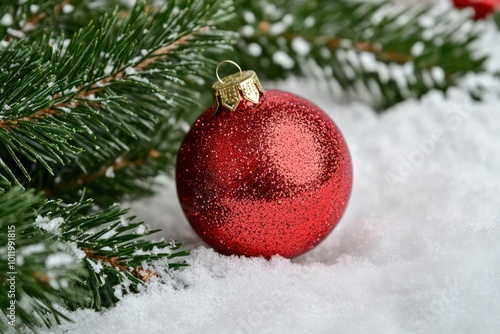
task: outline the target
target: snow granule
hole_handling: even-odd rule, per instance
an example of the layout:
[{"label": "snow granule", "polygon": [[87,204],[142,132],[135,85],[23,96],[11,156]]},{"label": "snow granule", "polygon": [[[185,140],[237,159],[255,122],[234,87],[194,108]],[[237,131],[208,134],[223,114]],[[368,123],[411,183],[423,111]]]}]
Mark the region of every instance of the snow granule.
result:
[{"label": "snow granule", "polygon": [[256,20],[255,14],[253,12],[246,10],[243,13],[243,17],[245,21],[249,24],[254,24]]},{"label": "snow granule", "polygon": [[103,267],[102,263],[99,261],[95,261],[90,259],[86,259],[86,260],[90,265],[95,273],[99,274],[101,271]]},{"label": "snow granule", "polygon": [[135,68],[131,67],[127,67],[125,70],[125,73],[128,75],[132,75],[137,74],[137,70]]},{"label": "snow granule", "polygon": [[144,224],[140,224],[142,225],[137,226],[134,232],[136,234],[144,234],[146,231],[146,226],[145,228]]},{"label": "snow granule", "polygon": [[114,66],[108,64],[104,69],[104,71],[103,71],[105,75],[107,75],[113,72],[114,68]]},{"label": "snow granule", "polygon": [[121,285],[118,285],[114,286],[114,296],[118,299],[122,299],[123,295],[122,287]]},{"label": "snow granule", "polygon": [[123,216],[120,216],[120,225],[123,226],[128,226],[129,224],[129,220]]},{"label": "snow granule", "polygon": [[262,52],[262,48],[259,44],[255,43],[249,43],[247,47],[247,51],[250,55],[254,57],[258,57],[261,56]]},{"label": "snow granule", "polygon": [[74,11],[74,7],[70,4],[63,4],[62,10],[64,14],[68,14],[73,12]]},{"label": "snow granule", "polygon": [[0,20],[0,25],[5,26],[11,26],[14,22],[12,15],[9,13],[5,13]]},{"label": "snow granule", "polygon": [[413,57],[418,57],[422,55],[425,49],[425,45],[422,41],[418,41],[412,46],[411,53]]},{"label": "snow granule", "polygon": [[106,169],[105,174],[105,176],[109,178],[114,178],[115,176],[114,168],[111,166],[110,166]]},{"label": "snow granule", "polygon": [[69,249],[73,255],[73,256],[77,263],[78,262],[82,261],[86,256],[85,252],[81,249],[80,249],[76,243],[77,242],[68,242],[64,244],[69,248]]},{"label": "snow granule", "polygon": [[295,61],[286,53],[282,51],[278,51],[273,54],[273,61],[279,65],[286,69],[290,69],[294,67],[295,63]]},{"label": "snow granule", "polygon": [[311,49],[311,44],[301,37],[297,37],[293,39],[292,44],[292,48],[297,54],[301,56],[305,56],[308,55]]},{"label": "snow granule", "polygon": [[7,32],[8,34],[17,38],[23,38],[25,37],[25,33],[21,30],[14,29],[10,28],[7,28]]},{"label": "snow granule", "polygon": [[35,220],[35,225],[42,229],[54,234],[59,234],[61,233],[60,228],[63,223],[64,225],[64,220],[62,217],[58,217],[51,219],[38,215],[36,219]]},{"label": "snow granule", "polygon": [[245,37],[249,37],[253,35],[254,35],[255,31],[254,27],[250,25],[246,25],[241,28],[240,29],[240,34]]},{"label": "snow granule", "polygon": [[286,31],[287,27],[287,25],[283,22],[279,22],[272,24],[269,28],[269,34],[272,35],[279,35]]},{"label": "snow granule", "polygon": [[308,16],[304,21],[305,28],[306,27],[310,27],[314,26],[315,22],[315,18],[312,16]]},{"label": "snow granule", "polygon": [[49,270],[55,268],[61,268],[69,265],[70,264],[74,263],[74,260],[72,256],[66,253],[62,252],[56,252],[58,253],[53,253],[47,256],[46,260],[45,261],[45,268]]},{"label": "snow granule", "polygon": [[31,245],[23,247],[20,250],[22,256],[24,257],[28,257],[33,254],[40,253],[45,251],[45,246],[42,244],[34,244],[36,245]]}]

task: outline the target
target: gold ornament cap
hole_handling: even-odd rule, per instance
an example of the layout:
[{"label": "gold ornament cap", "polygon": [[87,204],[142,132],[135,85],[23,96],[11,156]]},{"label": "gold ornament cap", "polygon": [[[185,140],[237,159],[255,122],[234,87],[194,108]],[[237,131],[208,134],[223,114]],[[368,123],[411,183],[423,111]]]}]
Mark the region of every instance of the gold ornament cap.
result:
[{"label": "gold ornament cap", "polygon": [[[230,60],[224,60],[216,67],[216,76],[218,80],[212,86],[213,105],[216,113],[223,106],[231,111],[235,111],[242,99],[250,101],[257,104],[260,98],[260,93],[265,93],[265,92],[255,72],[250,70],[243,71],[238,64]],[[238,68],[239,72],[222,78],[220,78],[218,73],[219,67],[224,63],[228,63],[232,64]]]}]

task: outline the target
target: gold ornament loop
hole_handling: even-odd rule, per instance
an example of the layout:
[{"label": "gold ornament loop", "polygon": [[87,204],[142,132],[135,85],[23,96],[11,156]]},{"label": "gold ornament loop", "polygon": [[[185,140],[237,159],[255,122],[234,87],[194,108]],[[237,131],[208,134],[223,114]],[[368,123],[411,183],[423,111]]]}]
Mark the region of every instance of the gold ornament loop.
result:
[{"label": "gold ornament loop", "polygon": [[[238,64],[230,60],[224,60],[217,66],[216,71],[217,80],[212,86],[212,93],[214,110],[216,113],[222,107],[234,112],[242,100],[249,101],[256,104],[259,103],[260,97],[265,92],[255,72],[248,70],[243,71]],[[226,62],[231,63],[239,69],[239,73],[234,73],[230,75],[226,76],[221,79],[218,72],[220,65]]]},{"label": "gold ornament loop", "polygon": [[220,83],[224,83],[219,76],[219,67],[224,63],[229,63],[237,67],[240,73],[240,78],[243,78],[243,72],[241,68],[236,62],[229,60],[223,60],[217,65],[216,70],[216,76],[218,80]]}]

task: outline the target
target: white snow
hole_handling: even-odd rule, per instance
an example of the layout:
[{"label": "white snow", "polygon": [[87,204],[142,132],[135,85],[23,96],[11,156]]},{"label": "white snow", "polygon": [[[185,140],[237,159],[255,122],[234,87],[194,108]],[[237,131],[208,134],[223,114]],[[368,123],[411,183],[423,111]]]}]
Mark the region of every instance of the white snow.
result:
[{"label": "white snow", "polygon": [[114,288],[114,296],[118,299],[122,299],[123,295],[123,293],[121,285],[115,285]]},{"label": "white snow", "polygon": [[307,27],[312,27],[315,23],[315,18],[312,16],[308,16],[304,21],[304,26]]},{"label": "white snow", "polygon": [[136,4],[136,0],[120,0],[120,3],[130,8],[131,8]]},{"label": "white snow", "polygon": [[66,253],[62,252],[56,252],[58,253],[53,253],[48,256],[45,261],[45,265],[46,269],[50,270],[51,269],[64,267],[75,262],[72,256]]},{"label": "white snow", "polygon": [[135,234],[144,234],[149,232],[149,228],[146,224],[142,224],[138,226],[137,226],[134,231]]},{"label": "white snow", "polygon": [[128,75],[132,75],[137,74],[137,70],[135,68],[131,67],[127,67],[125,70],[125,73]]},{"label": "white snow", "polygon": [[33,254],[40,253],[45,251],[45,246],[42,244],[36,244],[32,245],[26,246],[21,249],[21,254],[23,257],[27,257]]},{"label": "white snow", "polygon": [[433,67],[431,70],[431,74],[435,82],[442,84],[445,80],[445,75],[446,75],[444,71],[441,67]]},{"label": "white snow", "polygon": [[47,231],[55,234],[59,234],[61,233],[60,228],[63,223],[64,223],[64,219],[62,217],[58,217],[51,219],[38,215],[36,219],[35,220],[35,225]]},{"label": "white snow", "polygon": [[281,66],[286,69],[292,69],[295,63],[293,59],[286,53],[282,51],[278,51],[273,54],[273,61]]},{"label": "white snow", "polygon": [[64,14],[68,14],[73,12],[74,11],[74,7],[70,4],[63,4],[62,10]]},{"label": "white snow", "polygon": [[243,17],[245,21],[249,24],[251,24],[255,23],[256,19],[255,14],[253,12],[246,10],[243,13]]},{"label": "white snow", "polygon": [[77,242],[68,242],[64,244],[69,248],[69,250],[73,255],[73,257],[77,263],[78,263],[86,257],[85,252],[81,249],[80,249],[76,243]]},{"label": "white snow", "polygon": [[286,31],[286,29],[289,27],[283,22],[279,22],[272,24],[269,28],[269,34],[272,35],[277,35],[281,34]]},{"label": "white snow", "polygon": [[19,38],[21,38],[25,37],[25,33],[21,30],[14,29],[10,28],[7,28],[7,33],[12,36]]},{"label": "white snow", "polygon": [[242,27],[241,27],[240,31],[239,31],[242,36],[249,37],[254,35],[255,31],[254,27],[250,25],[246,25]]},{"label": "white snow", "polygon": [[39,11],[40,6],[35,4],[31,4],[30,7],[30,11],[35,14]]},{"label": "white snow", "polygon": [[292,44],[292,49],[299,55],[303,56],[308,55],[311,49],[311,44],[301,37],[297,37],[293,39]]},{"label": "white snow", "polygon": [[129,220],[123,216],[120,216],[120,225],[123,226],[128,226],[129,224]]},{"label": "white snow", "polygon": [[419,41],[420,42],[417,42],[412,46],[411,53],[413,57],[418,57],[422,55],[425,49],[425,45],[423,42]]},{"label": "white snow", "polygon": [[109,64],[104,68],[104,74],[107,75],[111,73],[114,69],[114,66],[113,66]]},{"label": "white snow", "polygon": [[100,261],[95,261],[90,259],[86,259],[87,263],[89,263],[95,273],[100,273],[100,272],[103,268],[102,262]]},{"label": "white snow", "polygon": [[262,48],[259,44],[255,43],[250,43],[249,45],[248,43],[247,50],[248,54],[249,54],[254,57],[258,57],[261,56],[262,52]]},{"label": "white snow", "polygon": [[12,15],[9,13],[5,13],[0,20],[0,25],[5,26],[10,26],[12,25],[14,21]]},{"label": "white snow", "polygon": [[[500,333],[500,99],[492,94],[483,102],[472,101],[464,89],[453,87],[446,96],[440,92],[430,92],[420,100],[408,100],[379,115],[362,103],[343,105],[313,81],[289,80],[274,86],[305,97],[322,107],[335,121],[347,140],[353,160],[354,182],[352,194],[346,214],[328,238],[312,251],[292,260],[276,257],[271,260],[222,256],[209,249],[192,230],[183,216],[177,200],[174,182],[165,178],[157,196],[132,203],[134,214],[155,228],[163,228],[163,237],[180,239],[196,250],[188,259],[190,267],[164,275],[162,284],[156,278],[140,295],[124,295],[117,306],[101,313],[89,310],[80,310],[68,314],[74,321],[49,330],[44,333],[100,334],[118,332],[122,334],[151,333],[222,333]],[[495,55],[488,65],[491,70],[500,68],[499,32],[490,36],[483,49]],[[464,87],[481,80],[498,91],[498,81],[484,76],[469,76],[463,82]],[[441,74],[434,70],[431,74],[437,80]]]},{"label": "white snow", "polygon": [[48,273],[47,271],[48,282],[51,287],[56,290],[63,289],[67,288],[69,284],[68,279],[63,277],[59,277],[56,273],[49,271]]},{"label": "white snow", "polygon": [[375,72],[377,71],[378,63],[374,54],[373,53],[365,52],[361,52],[359,56],[359,59],[363,69],[368,72]]},{"label": "white snow", "polygon": [[115,177],[114,168],[111,166],[110,166],[106,169],[105,174],[105,176],[109,178],[113,178]]}]

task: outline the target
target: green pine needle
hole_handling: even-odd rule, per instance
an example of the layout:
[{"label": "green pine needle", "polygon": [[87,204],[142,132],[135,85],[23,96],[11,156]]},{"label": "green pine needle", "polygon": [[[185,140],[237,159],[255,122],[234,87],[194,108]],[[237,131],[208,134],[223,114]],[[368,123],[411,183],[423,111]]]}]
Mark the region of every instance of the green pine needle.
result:
[{"label": "green pine needle", "polygon": [[382,110],[408,98],[418,98],[432,89],[444,90],[456,84],[466,73],[484,71],[485,56],[477,56],[473,46],[481,31],[466,13],[454,10],[439,13],[430,5],[395,5],[391,1],[311,0],[238,0],[236,4],[238,19],[227,24],[225,28],[240,31],[236,54],[242,67],[255,70],[264,78],[271,80],[282,79],[292,75],[316,77],[321,85],[326,85],[345,100],[361,99]]},{"label": "green pine needle", "polygon": [[[153,270],[142,268],[144,262],[150,264],[156,260],[167,259],[169,267],[174,268],[185,266],[185,262],[177,259],[190,253],[182,249],[182,243],[171,241],[153,241],[145,238],[159,231],[151,230],[141,222],[133,222],[134,217],[125,217],[127,211],[115,206],[90,214],[86,213],[94,206],[91,200],[85,200],[69,205],[56,201],[49,201],[31,191],[25,191],[19,188],[14,188],[0,195],[0,245],[7,245],[0,248],[0,305],[5,317],[0,317],[0,328],[8,329],[10,299],[16,302],[16,326],[20,329],[24,325],[30,328],[44,325],[50,326],[66,317],[53,304],[65,305],[70,311],[83,306],[99,310],[114,305],[122,294],[138,291],[138,286],[152,279],[156,274]],[[9,277],[15,277],[15,297],[9,297]],[[12,256],[16,259],[13,263]]]}]

